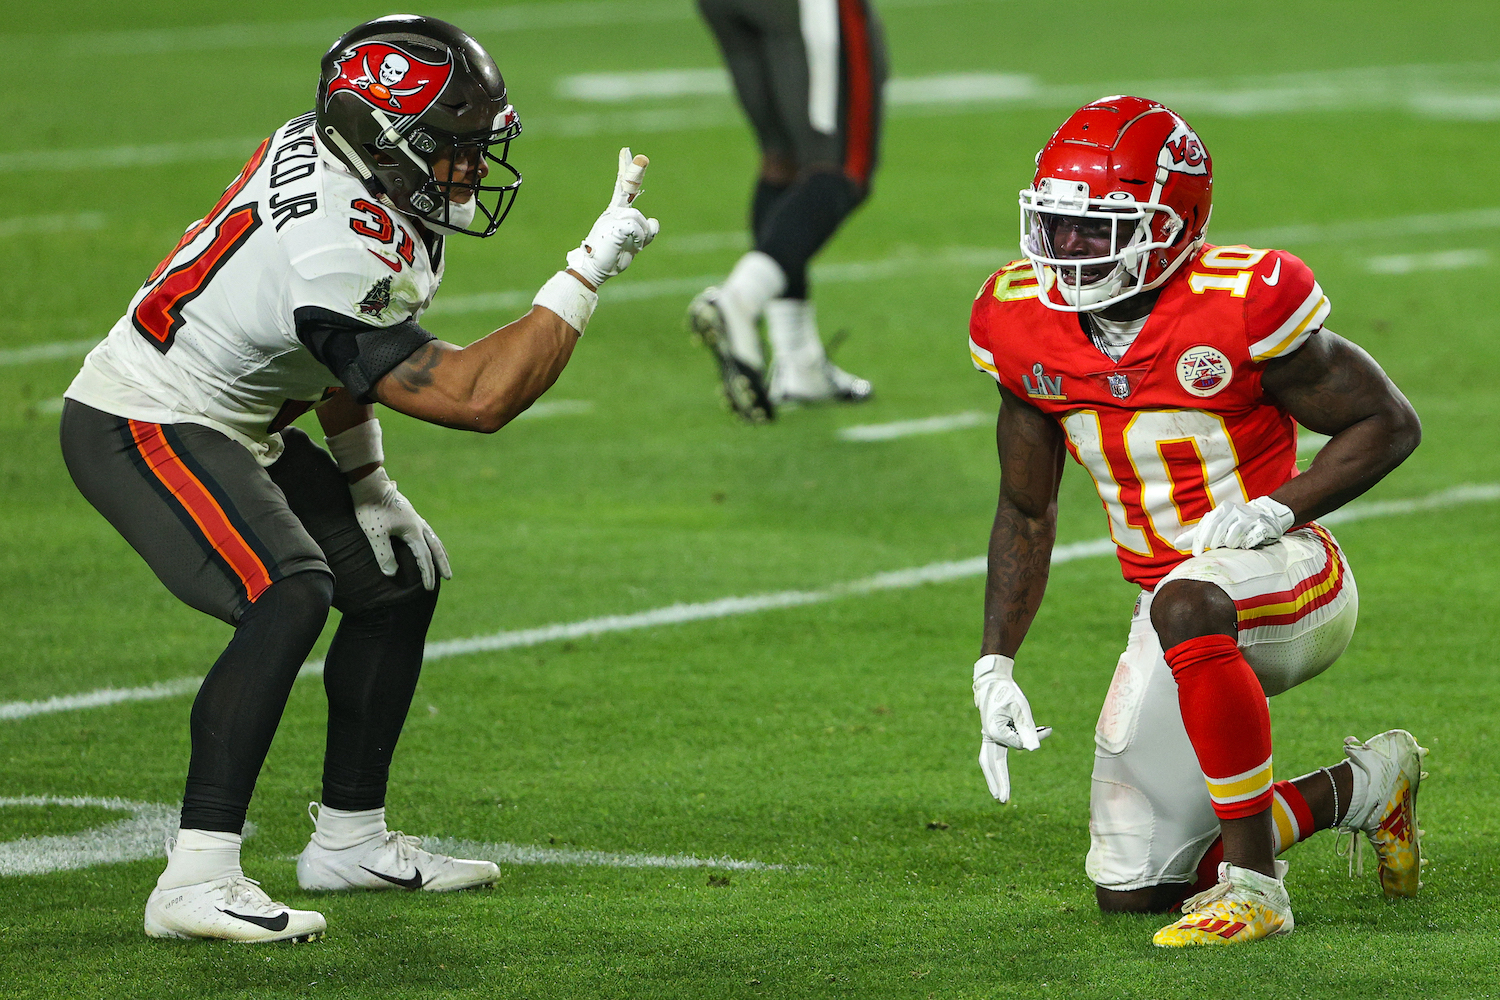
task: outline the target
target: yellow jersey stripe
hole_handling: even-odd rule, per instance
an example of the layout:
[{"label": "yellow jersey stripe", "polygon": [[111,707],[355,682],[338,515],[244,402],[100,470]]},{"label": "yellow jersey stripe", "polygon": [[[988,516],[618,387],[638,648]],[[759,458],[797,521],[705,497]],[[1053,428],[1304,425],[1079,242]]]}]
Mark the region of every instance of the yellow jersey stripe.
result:
[{"label": "yellow jersey stripe", "polygon": [[1298,339],[1313,321],[1325,317],[1327,313],[1328,300],[1325,294],[1320,300],[1318,304],[1290,334],[1274,346],[1269,349],[1253,355],[1252,360],[1258,362],[1270,359],[1279,355]]}]

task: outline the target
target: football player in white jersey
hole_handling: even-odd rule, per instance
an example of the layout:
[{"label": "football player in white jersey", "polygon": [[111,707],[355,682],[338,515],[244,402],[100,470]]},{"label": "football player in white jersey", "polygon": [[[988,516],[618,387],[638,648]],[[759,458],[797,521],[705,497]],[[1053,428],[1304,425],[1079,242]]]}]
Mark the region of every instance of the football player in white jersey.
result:
[{"label": "football player in white jersey", "polygon": [[[523,317],[464,348],[438,341],[417,323],[442,280],[447,235],[492,236],[510,208],[522,178],[506,159],[521,126],[495,62],[475,40],[451,24],[425,17],[393,15],[358,25],[324,55],[315,111],[290,120],[261,145],[212,210],[192,225],[148,279],[67,391],[61,429],[63,455],[80,492],[122,533],[176,597],[236,627],[233,639],[209,672],[191,709],[192,746],[179,832],[144,914],[147,935],[259,941],[314,939],[327,928],[323,915],[274,902],[240,867],[240,837],[254,785],[291,687],[333,606],[342,616],[324,666],[329,716],[321,802],[310,804],[315,830],[296,867],[303,889],[460,889],[494,882],[497,866],[422,851],[418,838],[387,829],[384,810],[389,765],[415,689],[440,578],[452,576],[444,547],[385,472],[375,401],[429,422],[484,432],[497,431],[552,386],[587,325],[602,282],[622,272],[659,229],[633,206],[648,161],[623,149],[610,205]],[[290,422],[314,406],[325,436],[326,452]]]}]

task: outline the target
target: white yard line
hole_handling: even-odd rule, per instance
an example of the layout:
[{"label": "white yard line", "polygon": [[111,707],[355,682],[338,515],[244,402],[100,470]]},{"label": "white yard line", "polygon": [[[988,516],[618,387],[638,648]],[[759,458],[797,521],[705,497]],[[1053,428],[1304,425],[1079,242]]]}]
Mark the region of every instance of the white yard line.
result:
[{"label": "white yard line", "polygon": [[423,838],[422,848],[457,857],[492,861],[504,865],[555,865],[682,869],[703,868],[742,871],[782,870],[787,866],[750,860],[739,860],[725,857],[707,858],[679,854],[669,855],[627,854],[591,850],[550,848],[501,842],[485,842],[437,837]]},{"label": "white yard line", "polygon": [[165,836],[176,829],[180,807],[110,798],[38,796],[0,798],[0,807],[59,805],[73,807],[91,807],[131,813],[130,817],[95,829],[69,835],[34,837],[0,843],[0,876],[36,875],[163,856]]},{"label": "white yard line", "polygon": [[74,213],[25,216],[0,219],[0,238],[21,235],[33,235],[99,229],[105,225],[105,216],[98,212]]},{"label": "white yard line", "polygon": [[[1492,120],[1500,117],[1500,62],[1449,64],[1409,64],[1211,79],[1167,79],[1106,83],[1045,84],[1032,75],[978,71],[890,79],[884,94],[886,106],[899,115],[906,109],[987,106],[1042,108],[1073,108],[1104,93],[1144,93],[1184,113],[1248,116],[1359,109],[1384,109],[1443,119]],[[557,79],[553,90],[558,98],[593,103],[621,104],[654,99],[726,97],[733,91],[727,73],[721,66],[570,75]]]},{"label": "white yard line", "polygon": [[995,414],[978,411],[967,411],[955,414],[877,424],[851,425],[838,430],[837,437],[847,441],[862,442],[883,441],[912,436],[932,434],[990,424],[995,420]]},{"label": "white yard line", "polygon": [[[165,838],[176,833],[181,806],[88,796],[0,796],[0,808],[58,806],[78,808],[90,807],[131,814],[128,818],[74,834],[33,837],[0,843],[0,876],[30,876],[163,857]],[[787,866],[725,857],[701,857],[679,854],[633,854],[432,837],[423,838],[423,848],[455,856],[486,860],[509,865],[552,865],[744,871],[784,870]],[[247,822],[242,835],[247,839],[256,833],[255,824]]]},{"label": "white yard line", "polygon": [[515,420],[532,419],[544,419],[554,417],[586,414],[595,410],[593,401],[559,399],[555,400],[543,399],[516,416]]},{"label": "white yard line", "polygon": [[1488,266],[1493,258],[1489,251],[1482,249],[1457,249],[1429,253],[1388,255],[1372,257],[1366,261],[1366,270],[1378,274],[1401,275],[1422,271],[1439,271]]},{"label": "white yard line", "polygon": [[[545,643],[810,605],[855,596],[905,589],[982,575],[986,569],[986,556],[888,572],[811,591],[786,591],[726,598],[707,602],[673,605],[641,612],[428,643],[425,658],[429,661],[476,653],[533,646]],[[130,689],[103,689],[76,695],[57,696],[44,700],[0,703],[0,721],[12,721],[65,711],[181,696],[195,692],[202,679],[193,676]],[[1355,503],[1318,520],[1334,525],[1368,518],[1410,514],[1465,504],[1500,501],[1500,483],[1459,485],[1415,499]],[[1052,554],[1053,565],[1114,553],[1113,541],[1103,538],[1058,546]],[[301,677],[320,676],[324,663],[316,659],[303,666]]]},{"label": "white yard line", "polygon": [[0,367],[19,365],[83,356],[99,343],[99,337],[93,339],[53,342],[17,348],[0,349]]},{"label": "white yard line", "polygon": [[73,170],[94,170],[104,167],[134,167],[225,159],[247,160],[265,136],[258,136],[85,149],[59,149],[0,153],[0,173],[33,171],[50,172]]}]

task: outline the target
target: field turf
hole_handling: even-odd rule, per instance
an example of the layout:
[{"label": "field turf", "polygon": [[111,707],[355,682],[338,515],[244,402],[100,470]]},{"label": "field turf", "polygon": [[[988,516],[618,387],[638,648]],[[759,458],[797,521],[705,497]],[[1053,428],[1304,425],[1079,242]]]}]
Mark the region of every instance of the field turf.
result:
[{"label": "field turf", "polygon": [[[1407,727],[1432,749],[1421,799],[1429,865],[1418,901],[1384,901],[1371,871],[1351,880],[1327,833],[1289,852],[1297,933],[1253,947],[1178,954],[1149,946],[1161,918],[1101,917],[1083,872],[1093,725],[1126,629],[1133,594],[1107,556],[1060,564],[1017,668],[1039,720],[1056,728],[1043,750],[1013,763],[1014,802],[997,806],[980,776],[968,676],[980,630],[981,577],[849,593],[816,603],[433,659],[396,758],[388,813],[407,832],[528,851],[491,892],[313,897],[296,889],[292,860],[309,834],[304,804],[317,796],[324,704],[315,680],[296,686],[252,806],[245,866],[275,897],[326,912],[328,939],[297,948],[147,941],[140,912],[161,858],[0,879],[0,994],[9,997],[1291,997],[1481,997],[1500,993],[1495,635],[1500,625],[1500,504],[1482,490],[1472,500],[1354,520],[1337,528],[1359,580],[1362,624],[1340,664],[1272,703],[1278,777],[1336,762],[1341,737]],[[984,421],[942,433],[860,442],[839,437],[844,427],[995,410],[993,383],[970,368],[964,343],[969,300],[987,273],[1015,256],[1016,198],[1041,142],[1074,105],[1122,89],[1178,101],[1214,155],[1218,181],[1211,239],[1284,245],[1311,263],[1335,306],[1329,325],[1372,351],[1424,416],[1424,445],[1366,501],[1418,500],[1462,484],[1500,484],[1495,313],[1500,16],[1493,3],[1023,4],[993,0],[889,0],[884,7],[896,77],[1016,73],[1018,97],[893,106],[875,196],[826,250],[814,281],[824,332],[850,331],[837,360],[877,384],[877,399],[857,409],[803,409],[766,428],[737,425],[717,402],[711,361],[681,330],[693,277],[723,274],[735,258],[755,158],[749,134],[727,95],[681,95],[596,104],[560,96],[559,81],[579,73],[714,68],[718,57],[686,0],[543,2],[476,11],[434,10],[474,29],[502,65],[527,131],[512,152],[527,179],[515,212],[493,241],[453,241],[447,281],[427,326],[464,344],[516,314],[604,206],[620,144],[653,157],[641,206],[662,221],[662,236],[611,289],[547,405],[493,437],[468,436],[383,413],[390,468],[454,557],[431,638],[450,640],[738,596],[809,590],[983,553],[997,485],[995,451]],[[9,704],[200,677],[227,639],[227,628],[178,604],[71,485],[56,448],[56,408],[83,352],[46,346],[100,338],[180,231],[210,205],[262,135],[311,104],[318,56],[340,27],[384,11],[351,3],[93,3],[10,11],[0,177],[0,702]],[[170,806],[182,794],[189,699],[183,696],[0,719],[0,798],[102,796]],[[0,807],[0,842],[76,834],[121,820],[119,811],[54,805]],[[1096,540],[1106,529],[1087,477],[1071,466],[1063,485],[1059,542]],[[760,867],[659,867],[641,855],[755,861]]]}]

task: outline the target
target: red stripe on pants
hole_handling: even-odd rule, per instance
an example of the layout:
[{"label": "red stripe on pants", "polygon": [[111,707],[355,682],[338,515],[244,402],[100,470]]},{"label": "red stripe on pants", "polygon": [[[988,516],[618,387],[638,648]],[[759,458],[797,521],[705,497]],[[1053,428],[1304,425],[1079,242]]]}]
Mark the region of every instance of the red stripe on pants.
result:
[{"label": "red stripe on pants", "polygon": [[217,553],[222,557],[239,580],[252,603],[273,583],[267,568],[248,543],[233,526],[223,509],[201,481],[190,471],[171,447],[160,425],[133,420],[129,424],[133,438],[146,465],[184,507]]},{"label": "red stripe on pants", "polygon": [[846,145],[844,173],[862,186],[868,182],[873,157],[872,150],[874,90],[871,74],[868,28],[860,0],[839,0],[839,9],[847,72]]}]

